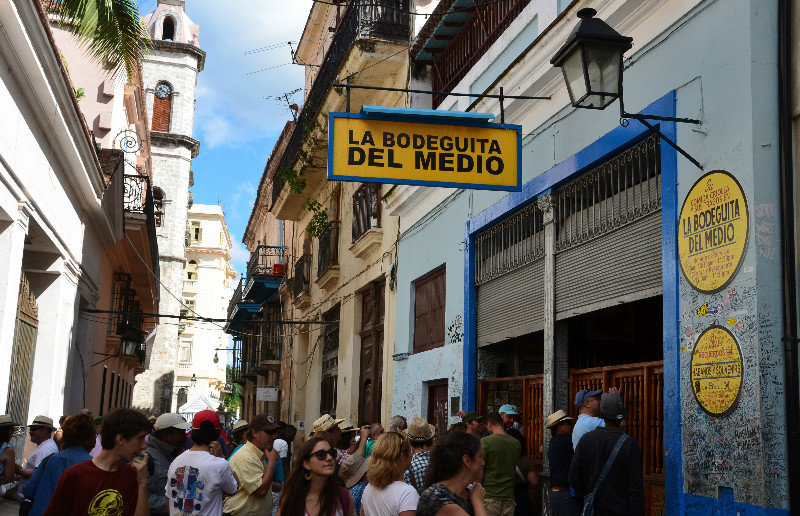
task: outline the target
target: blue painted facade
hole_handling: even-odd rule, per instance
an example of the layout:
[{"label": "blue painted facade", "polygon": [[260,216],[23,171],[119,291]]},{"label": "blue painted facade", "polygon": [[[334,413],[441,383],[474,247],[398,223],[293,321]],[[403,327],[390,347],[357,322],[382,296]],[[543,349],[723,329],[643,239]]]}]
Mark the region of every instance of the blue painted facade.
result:
[{"label": "blue painted facade", "polygon": [[[708,296],[693,289],[679,270],[677,259],[677,224],[679,209],[691,186],[703,173],[663,142],[661,146],[662,200],[662,270],[666,509],[668,514],[788,514],[786,447],[781,345],[778,195],[775,4],[764,1],[713,0],[700,2],[663,33],[637,45],[626,58],[625,99],[629,111],[661,115],[701,118],[701,127],[661,122],[659,128],[704,165],[705,171],[726,170],[735,176],[745,191],[751,216],[750,236],[740,269],[726,289]],[[442,255],[447,265],[447,324],[458,314],[463,318],[463,345],[448,342],[438,353],[446,356],[447,370],[463,374],[460,389],[450,388],[451,396],[460,395],[464,411],[476,407],[477,365],[473,236],[586,170],[611,153],[627,146],[646,130],[635,120],[627,127],[619,126],[616,103],[603,111],[576,110],[568,106],[538,126],[523,130],[523,187],[521,192],[456,192],[402,235],[398,248],[398,280],[397,321],[413,321],[413,297],[404,292],[415,278],[442,263],[426,263]],[[725,325],[733,332],[742,350],[745,370],[739,406],[728,416],[715,419],[701,410],[692,394],[689,378],[691,353],[700,331],[713,324]],[[433,350],[395,364],[395,408],[401,409],[416,387],[433,378],[425,364],[439,364],[426,358]],[[410,331],[397,326],[396,352],[410,352]],[[696,309],[705,302],[723,308],[717,314],[701,317]],[[424,403],[420,403],[412,415],[425,415]],[[460,371],[453,365],[452,360],[460,360]]]}]

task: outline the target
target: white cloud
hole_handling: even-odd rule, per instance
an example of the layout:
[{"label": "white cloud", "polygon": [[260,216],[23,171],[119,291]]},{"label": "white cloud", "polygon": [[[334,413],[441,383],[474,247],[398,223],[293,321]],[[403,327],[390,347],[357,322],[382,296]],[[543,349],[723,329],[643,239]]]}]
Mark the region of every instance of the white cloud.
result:
[{"label": "white cloud", "polygon": [[256,193],[256,183],[249,181],[244,181],[235,186],[229,198],[229,203],[226,207],[226,218],[235,221],[242,221],[244,217],[249,217],[250,212],[255,203]]},{"label": "white cloud", "polygon": [[[195,131],[202,142],[210,148],[225,146],[236,148],[262,138],[275,138],[291,115],[285,104],[263,97],[276,96],[304,86],[304,72],[301,66],[293,65],[281,66],[264,72],[246,75],[250,72],[291,62],[290,47],[286,45],[267,51],[245,55],[247,51],[283,42],[299,40],[312,4],[312,0],[270,0],[257,2],[242,0],[229,0],[225,2],[206,0],[196,0],[187,3],[187,13],[200,28],[199,36],[200,44],[207,54],[205,68],[198,77]],[[301,93],[294,99],[301,100]]]},{"label": "white cloud", "polygon": [[241,242],[241,239],[236,237],[231,233],[232,244],[231,253],[231,261],[235,269],[240,273],[246,269],[246,265],[250,256],[248,251]]}]

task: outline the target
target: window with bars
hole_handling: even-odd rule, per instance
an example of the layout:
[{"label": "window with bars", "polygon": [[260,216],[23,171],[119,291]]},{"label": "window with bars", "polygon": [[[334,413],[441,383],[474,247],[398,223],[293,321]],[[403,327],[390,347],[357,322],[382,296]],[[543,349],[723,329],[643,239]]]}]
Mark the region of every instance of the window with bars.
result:
[{"label": "window with bars", "polygon": [[190,260],[186,267],[186,280],[198,280],[198,263],[194,260]]},{"label": "window with bars", "polygon": [[321,337],[323,342],[322,369],[322,374],[320,408],[320,412],[324,414],[326,413],[335,416],[336,412],[338,365],[339,337],[339,322],[340,308],[338,305],[323,315],[323,319],[326,323],[323,328]]},{"label": "window with bars", "polygon": [[362,236],[371,229],[380,227],[381,222],[380,197],[380,184],[368,183],[360,186],[353,196],[352,242],[356,242]]},{"label": "window with bars", "polygon": [[446,274],[446,267],[442,266],[414,282],[414,316],[413,339],[413,352],[417,353],[443,346],[445,339]]},{"label": "window with bars", "polygon": [[476,264],[475,282],[476,286],[528,264],[544,256],[544,236],[542,211],[534,204],[530,204],[499,223],[478,234],[475,238],[475,256]]}]

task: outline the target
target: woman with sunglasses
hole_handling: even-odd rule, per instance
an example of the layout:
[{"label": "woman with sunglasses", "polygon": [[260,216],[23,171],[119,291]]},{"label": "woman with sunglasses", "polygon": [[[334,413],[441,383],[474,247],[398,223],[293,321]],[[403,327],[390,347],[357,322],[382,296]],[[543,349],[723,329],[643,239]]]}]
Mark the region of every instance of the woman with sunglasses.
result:
[{"label": "woman with sunglasses", "polygon": [[426,488],[420,496],[417,516],[487,516],[484,504],[485,490],[479,483],[483,474],[484,462],[481,456],[481,447],[479,439],[470,433],[454,431],[444,435],[431,450],[428,471],[425,483]]},{"label": "woman with sunglasses", "polygon": [[406,436],[396,431],[391,431],[385,433],[378,438],[374,444],[367,468],[368,484],[364,491],[362,498],[362,516],[415,516],[419,497],[418,493],[414,487],[404,482],[404,473],[410,466],[412,453]]},{"label": "woman with sunglasses", "polygon": [[337,452],[327,441],[318,437],[314,437],[305,442],[297,453],[297,456],[283,490],[278,516],[354,516],[353,503],[349,493],[334,477]]}]

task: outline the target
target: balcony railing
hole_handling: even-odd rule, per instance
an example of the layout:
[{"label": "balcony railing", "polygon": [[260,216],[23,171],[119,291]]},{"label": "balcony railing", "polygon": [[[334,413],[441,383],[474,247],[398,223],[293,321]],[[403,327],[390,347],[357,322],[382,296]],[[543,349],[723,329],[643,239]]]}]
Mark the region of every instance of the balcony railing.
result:
[{"label": "balcony railing", "polygon": [[[138,213],[146,216],[150,246],[152,266],[151,269],[155,277],[155,284],[159,286],[160,268],[158,265],[159,261],[159,256],[156,232],[156,218],[153,194],[149,177],[141,175],[124,175],[123,210],[127,213]],[[156,287],[156,302],[160,293],[160,289]]]},{"label": "balcony railing", "polygon": [[[432,90],[437,91],[451,91],[530,2],[530,0],[511,0],[502,2],[488,2],[484,5],[478,5],[474,13],[464,24],[458,33],[435,61],[434,72],[432,76]],[[432,100],[434,108],[438,107],[447,95],[434,95]]]},{"label": "balcony railing", "polygon": [[284,259],[286,248],[285,246],[273,246],[259,245],[251,254],[247,267],[247,274],[249,279],[255,276],[272,276],[283,277],[285,273],[285,268]]},{"label": "balcony railing", "polygon": [[410,34],[409,5],[409,0],[353,0],[349,5],[337,29],[288,141],[273,181],[272,198],[273,204],[279,196],[285,182],[279,177],[280,171],[292,168],[307,133],[314,125],[321,108],[334,82],[354,43],[358,38],[379,39],[403,43],[407,42]]},{"label": "balcony railing", "polygon": [[233,362],[231,370],[231,381],[237,383],[242,380],[242,341],[241,337],[235,337],[233,340]]},{"label": "balcony railing", "polygon": [[380,185],[371,183],[362,185],[353,196],[352,242],[354,243],[369,230],[373,228],[380,227],[381,222],[380,197]]},{"label": "balcony railing", "polygon": [[319,238],[319,244],[317,264],[317,277],[322,276],[329,268],[338,264],[338,254],[339,232],[340,223],[338,222],[329,222],[327,227],[322,233]]},{"label": "balcony railing", "polygon": [[244,278],[240,278],[239,283],[233,293],[228,307],[228,318],[231,318],[232,314],[238,303],[242,302],[242,292],[243,288]]},{"label": "balcony railing", "polygon": [[295,298],[309,294],[310,283],[311,257],[310,255],[304,255],[295,263],[294,273],[294,277],[292,281],[293,294]]}]

